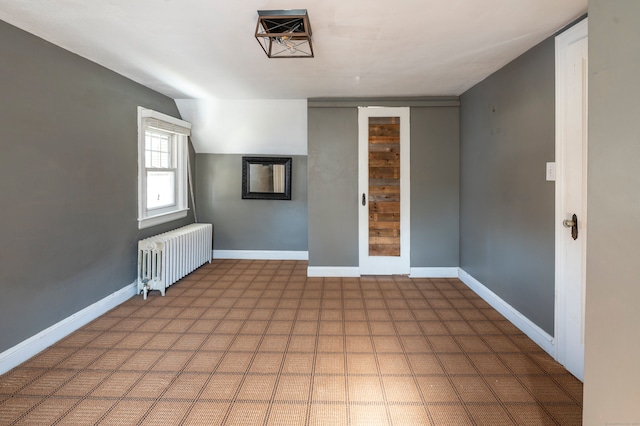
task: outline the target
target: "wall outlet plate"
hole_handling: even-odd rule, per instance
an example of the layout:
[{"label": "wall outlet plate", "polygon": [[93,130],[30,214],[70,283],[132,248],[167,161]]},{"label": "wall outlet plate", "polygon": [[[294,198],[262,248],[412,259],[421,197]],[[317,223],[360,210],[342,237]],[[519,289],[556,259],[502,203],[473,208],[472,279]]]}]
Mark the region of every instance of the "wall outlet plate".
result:
[{"label": "wall outlet plate", "polygon": [[556,179],[556,163],[554,162],[547,162],[546,165],[546,180],[549,181],[555,181]]}]

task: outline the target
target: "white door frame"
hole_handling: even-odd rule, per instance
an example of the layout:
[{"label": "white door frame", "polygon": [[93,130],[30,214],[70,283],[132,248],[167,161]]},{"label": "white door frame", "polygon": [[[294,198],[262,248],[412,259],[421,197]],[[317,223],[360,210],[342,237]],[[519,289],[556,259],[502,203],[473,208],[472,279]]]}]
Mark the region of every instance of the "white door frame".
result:
[{"label": "white door frame", "polygon": [[[359,208],[359,267],[361,275],[376,275],[409,274],[410,270],[410,107],[359,107],[358,115],[359,131],[359,195],[357,200]],[[381,256],[369,257],[368,252],[369,223],[368,164],[368,131],[369,117],[400,117],[400,196],[400,257],[386,257]],[[362,197],[364,193],[366,204],[362,206]]]},{"label": "white door frame", "polygon": [[[584,352],[581,360],[574,360],[576,347],[570,347],[569,328],[568,317],[569,313],[568,302],[578,299],[584,309],[584,281],[582,290],[579,295],[573,292],[564,278],[567,271],[566,266],[567,235],[571,232],[561,224],[567,217],[565,202],[567,188],[564,165],[566,160],[565,154],[567,141],[565,132],[568,127],[574,125],[566,115],[568,103],[567,93],[568,89],[568,73],[570,65],[567,55],[568,48],[575,43],[588,37],[588,22],[586,18],[555,38],[556,49],[556,148],[555,153],[556,171],[555,194],[555,337],[555,358],[581,380],[583,380],[584,358]],[[582,271],[575,271],[583,276],[581,280],[585,280],[586,256],[586,190],[583,199],[583,217],[579,217],[579,237],[582,241]],[[582,317],[580,334],[584,337],[584,311],[582,311]],[[586,189],[586,164],[584,164],[583,177],[583,184]],[[586,133],[586,113],[582,124]]]}]

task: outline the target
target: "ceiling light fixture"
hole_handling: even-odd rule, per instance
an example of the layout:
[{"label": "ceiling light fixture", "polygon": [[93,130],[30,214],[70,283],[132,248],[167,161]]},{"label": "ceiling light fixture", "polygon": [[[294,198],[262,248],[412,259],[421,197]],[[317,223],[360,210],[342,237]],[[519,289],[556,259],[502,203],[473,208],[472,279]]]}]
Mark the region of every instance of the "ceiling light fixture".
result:
[{"label": "ceiling light fixture", "polygon": [[258,20],[255,35],[256,38],[269,58],[293,58],[314,57],[313,47],[311,41],[311,29],[306,9],[299,9],[295,10],[258,10]]}]

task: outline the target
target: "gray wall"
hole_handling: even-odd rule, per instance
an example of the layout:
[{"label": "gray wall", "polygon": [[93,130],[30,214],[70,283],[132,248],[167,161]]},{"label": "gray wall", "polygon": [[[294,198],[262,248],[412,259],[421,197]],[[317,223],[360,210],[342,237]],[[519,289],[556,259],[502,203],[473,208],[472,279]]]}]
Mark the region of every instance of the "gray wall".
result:
[{"label": "gray wall", "polygon": [[483,284],[549,334],[554,335],[554,183],[545,181],[545,162],[554,161],[555,139],[555,81],[554,39],[549,38],[466,92],[461,97],[461,188],[460,221],[460,267]]},{"label": "gray wall", "polygon": [[[308,115],[309,189],[309,266],[338,266],[357,267],[359,263],[358,252],[358,120],[357,100],[345,100],[342,108],[340,100],[311,102]],[[448,106],[411,106],[411,267],[458,267],[458,231],[459,165],[458,107]],[[377,101],[373,100],[362,100],[361,105],[404,106],[417,103],[412,100]],[[457,106],[457,100],[447,99],[443,103]],[[428,103],[438,105],[438,99]]]},{"label": "gray wall", "polygon": [[640,2],[633,0],[589,0],[589,115],[588,220],[585,360],[584,425],[623,424],[638,424],[640,420],[640,367],[639,361],[640,339],[638,330],[640,323],[640,280],[638,272],[638,260],[640,256],[640,136],[640,42]]},{"label": "gray wall", "polygon": [[411,267],[457,267],[459,263],[459,158],[460,152],[459,129],[459,107],[411,107]]},{"label": "gray wall", "polygon": [[136,276],[136,244],[138,239],[192,221],[191,217],[167,225],[137,231],[137,106],[143,106],[179,117],[174,101],[108,70],[0,21],[0,93],[0,126],[2,130],[0,164],[0,289],[0,352],[7,349],[93,303],[133,282]]},{"label": "gray wall", "polygon": [[356,108],[308,108],[308,203],[309,213],[308,218],[309,266],[358,266],[358,212],[357,208],[358,192],[358,113]]},{"label": "gray wall", "polygon": [[220,154],[197,154],[197,179],[196,202],[199,221],[214,223],[214,250],[262,250],[307,251],[307,156],[292,156],[292,200],[252,200],[242,199],[242,155]]}]

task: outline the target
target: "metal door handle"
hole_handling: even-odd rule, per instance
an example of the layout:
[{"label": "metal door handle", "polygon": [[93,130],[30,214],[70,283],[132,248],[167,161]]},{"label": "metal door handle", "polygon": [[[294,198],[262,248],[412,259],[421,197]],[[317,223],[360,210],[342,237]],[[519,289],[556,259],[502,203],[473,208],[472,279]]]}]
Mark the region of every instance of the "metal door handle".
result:
[{"label": "metal door handle", "polygon": [[578,236],[578,219],[576,214],[572,214],[572,219],[568,219],[563,221],[563,226],[567,228],[571,228],[571,235],[573,239],[573,240],[577,240]]},{"label": "metal door handle", "polygon": [[366,204],[366,198],[364,192],[362,195],[362,206],[365,206]]}]

